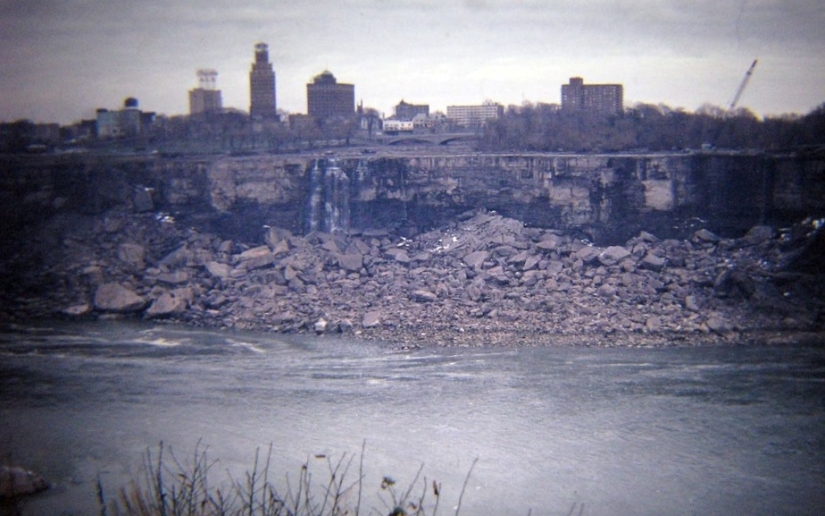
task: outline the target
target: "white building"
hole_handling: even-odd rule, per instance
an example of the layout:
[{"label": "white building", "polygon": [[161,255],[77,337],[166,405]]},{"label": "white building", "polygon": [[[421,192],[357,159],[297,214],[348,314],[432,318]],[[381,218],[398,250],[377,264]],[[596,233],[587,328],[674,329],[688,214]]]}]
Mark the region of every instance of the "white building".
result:
[{"label": "white building", "polygon": [[411,120],[403,120],[387,119],[383,121],[383,130],[385,134],[412,133],[414,129],[414,122]]},{"label": "white building", "polygon": [[489,101],[487,101],[480,105],[447,106],[447,118],[457,125],[465,127],[477,127],[482,126],[490,119],[496,119],[502,116],[504,110],[503,105]]}]

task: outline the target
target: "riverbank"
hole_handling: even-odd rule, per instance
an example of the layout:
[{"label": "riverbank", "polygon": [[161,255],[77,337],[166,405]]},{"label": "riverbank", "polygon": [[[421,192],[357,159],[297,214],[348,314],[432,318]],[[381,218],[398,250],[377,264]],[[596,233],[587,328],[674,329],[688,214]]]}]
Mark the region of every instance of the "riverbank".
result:
[{"label": "riverbank", "polygon": [[825,322],[825,281],[809,264],[811,236],[818,232],[816,221],[808,221],[782,233],[768,226],[756,226],[741,238],[724,239],[702,228],[686,240],[662,240],[644,231],[621,246],[600,247],[560,231],[526,227],[522,222],[485,211],[469,212],[435,230],[405,238],[383,230],[368,230],[346,235],[315,232],[301,237],[281,228],[266,228],[261,243],[226,240],[179,225],[171,217],[112,210],[103,216],[59,215],[9,248],[0,265],[3,275],[1,321],[16,322],[47,318],[90,319],[139,318],[194,326],[288,333],[343,334],[392,342],[402,346],[545,345],[644,346],[797,339],[821,333]]}]

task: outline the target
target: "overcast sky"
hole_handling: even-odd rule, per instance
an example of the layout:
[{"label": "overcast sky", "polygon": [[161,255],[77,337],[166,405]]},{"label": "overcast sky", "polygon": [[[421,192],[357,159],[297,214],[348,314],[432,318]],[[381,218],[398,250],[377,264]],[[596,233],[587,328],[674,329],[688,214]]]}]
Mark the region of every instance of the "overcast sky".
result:
[{"label": "overcast sky", "polygon": [[0,0],[0,120],[28,119],[66,123],[93,116],[96,107],[119,108],[127,95],[139,98],[141,109],[170,115],[188,113],[188,90],[196,86],[197,68],[216,68],[225,106],[249,110],[248,76],[256,42],[268,42],[276,79],[278,108],[291,112],[306,112],[306,82],[327,68],[342,82],[355,84],[356,99],[390,116],[397,102],[429,103],[432,111],[454,104],[477,104],[488,99],[507,105],[526,101],[560,103],[560,85],[579,75],[587,83],[623,83],[626,103],[661,103],[693,111],[705,103],[727,107],[754,58],[760,61],[740,104],[760,114],[805,113],[825,102],[825,7],[820,0],[469,0],[461,1],[439,0]]}]

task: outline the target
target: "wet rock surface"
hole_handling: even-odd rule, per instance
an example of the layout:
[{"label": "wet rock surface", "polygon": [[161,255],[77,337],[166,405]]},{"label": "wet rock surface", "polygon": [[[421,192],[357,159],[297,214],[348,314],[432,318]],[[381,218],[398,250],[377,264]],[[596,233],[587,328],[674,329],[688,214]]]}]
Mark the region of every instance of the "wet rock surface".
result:
[{"label": "wet rock surface", "polygon": [[664,239],[644,231],[621,246],[599,247],[560,231],[527,227],[522,222],[482,210],[465,213],[443,227],[406,238],[381,229],[344,235],[315,232],[301,236],[279,228],[262,228],[260,242],[232,241],[191,229],[152,214],[115,211],[71,222],[57,220],[11,245],[1,261],[0,320],[9,322],[58,317],[71,319],[140,318],[207,327],[321,334],[341,333],[413,346],[438,345],[545,345],[562,344],[626,346],[739,342],[765,335],[774,338],[821,332],[825,323],[825,281],[816,268],[793,269],[792,263],[821,263],[821,256],[811,253],[821,238],[816,221],[806,221],[786,232],[760,225],[738,239],[724,239],[703,228],[686,240]]}]

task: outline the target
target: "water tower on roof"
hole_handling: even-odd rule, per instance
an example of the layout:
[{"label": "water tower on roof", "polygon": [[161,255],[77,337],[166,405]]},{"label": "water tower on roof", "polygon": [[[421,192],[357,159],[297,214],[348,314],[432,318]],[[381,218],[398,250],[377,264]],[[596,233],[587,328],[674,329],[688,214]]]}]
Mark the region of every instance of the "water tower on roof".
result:
[{"label": "water tower on roof", "polygon": [[218,72],[213,69],[198,69],[196,73],[199,83],[198,87],[189,91],[190,114],[194,115],[204,113],[216,113],[222,111],[222,103],[221,92],[216,87],[216,83]]},{"label": "water tower on roof", "polygon": [[200,69],[196,71],[199,83],[200,88],[207,90],[212,91],[216,89],[216,83],[218,72],[213,69]]}]

